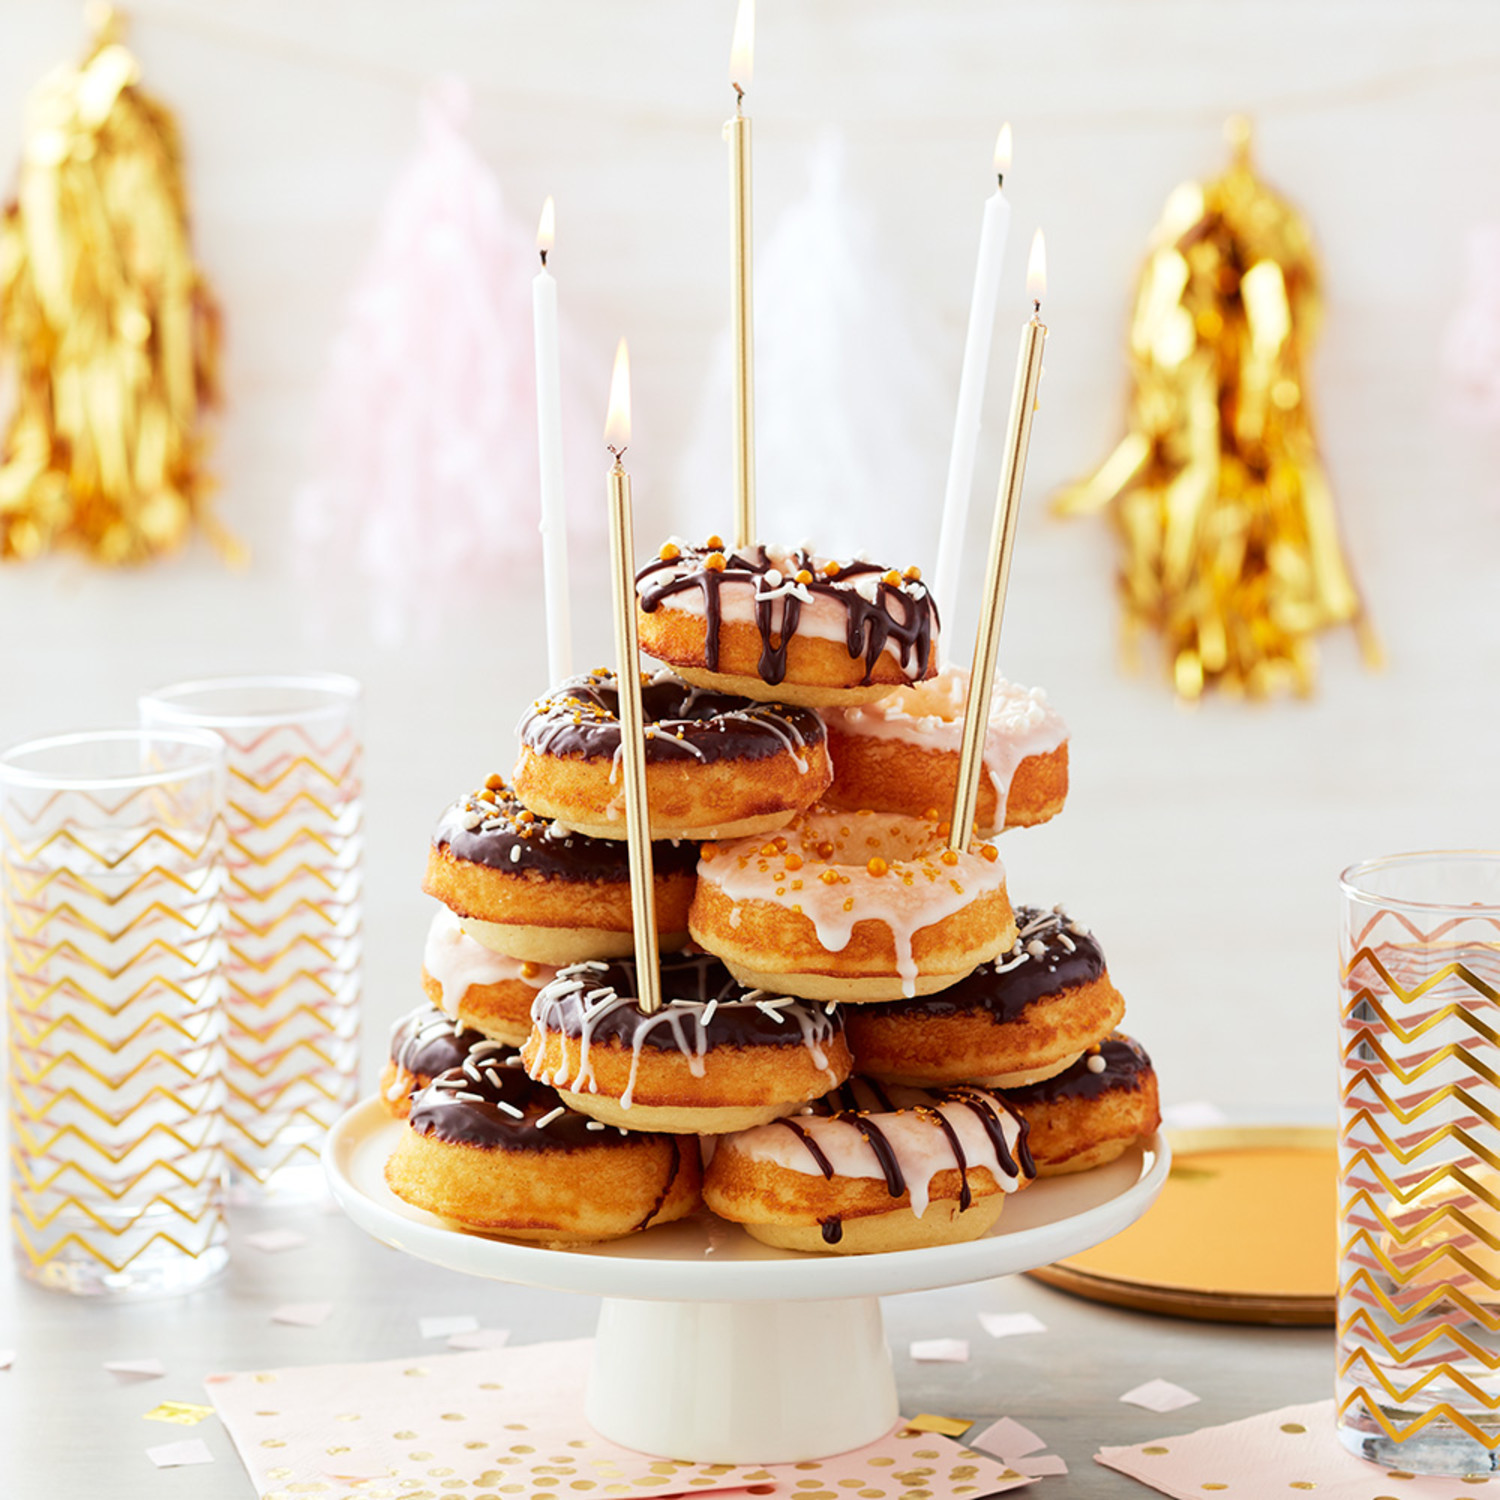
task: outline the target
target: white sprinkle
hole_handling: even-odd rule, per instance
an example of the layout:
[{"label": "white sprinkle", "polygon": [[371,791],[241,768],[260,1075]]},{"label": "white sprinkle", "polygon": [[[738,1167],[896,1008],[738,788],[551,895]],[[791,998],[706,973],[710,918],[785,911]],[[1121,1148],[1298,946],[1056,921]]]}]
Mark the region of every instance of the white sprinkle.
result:
[{"label": "white sprinkle", "polygon": [[480,812],[474,810],[465,812],[461,820],[461,826],[466,831],[473,831],[484,821],[483,816]]},{"label": "white sprinkle", "polygon": [[498,1100],[495,1105],[503,1111],[512,1117],[518,1119],[523,1118],[523,1111],[515,1106],[503,1100]]},{"label": "white sprinkle", "polygon": [[1061,903],[1058,903],[1052,908],[1052,912],[1060,916],[1066,916],[1065,906]]},{"label": "white sprinkle", "polygon": [[1059,943],[1064,947],[1066,951],[1071,953],[1076,951],[1076,945],[1070,937],[1065,933],[1058,933]]},{"label": "white sprinkle", "polygon": [[798,1111],[799,1116],[806,1117],[810,1117],[815,1113],[814,1108],[810,1105],[804,1105]]},{"label": "white sprinkle", "polygon": [[1013,955],[1008,962],[996,965],[994,970],[995,974],[1002,974],[1010,971],[1018,967],[1028,959],[1028,955],[1024,950],[1017,953],[1013,949]]},{"label": "white sprinkle", "polygon": [[1104,1072],[1106,1068],[1106,1063],[1102,1055],[1096,1054],[1089,1056],[1087,1062],[1087,1067],[1090,1072],[1094,1074],[1100,1074]]},{"label": "white sprinkle", "polygon": [[1046,956],[1046,945],[1039,939],[1033,939],[1026,944],[1026,953],[1034,959],[1041,960]]},{"label": "white sprinkle", "polygon": [[716,997],[707,1004],[704,1010],[701,1020],[701,1025],[706,1028],[711,1023],[719,1004],[719,999]]},{"label": "white sprinkle", "polygon": [[451,1098],[455,1101],[481,1103],[486,1102],[481,1095],[465,1090],[457,1089],[452,1092]]},{"label": "white sprinkle", "polygon": [[536,1128],[544,1129],[551,1123],[566,1112],[566,1106],[558,1106],[536,1121]]},{"label": "white sprinkle", "polygon": [[1068,923],[1068,931],[1076,935],[1083,936],[1088,936],[1088,929],[1075,920]]},{"label": "white sprinkle", "polygon": [[593,1131],[602,1131],[607,1128],[604,1123],[590,1119],[586,1124],[586,1129]]},{"label": "white sprinkle", "polygon": [[780,1013],[779,1007],[768,1001],[756,1001],[756,1008],[769,1016],[779,1024],[784,1024],[784,1018]]},{"label": "white sprinkle", "polygon": [[512,846],[510,853],[510,859],[513,864],[519,863],[522,857],[523,852],[521,844],[517,844]]},{"label": "white sprinkle", "polygon": [[523,1058],[518,1054],[505,1058],[502,1062],[502,1066],[509,1068],[518,1068],[523,1066]]}]

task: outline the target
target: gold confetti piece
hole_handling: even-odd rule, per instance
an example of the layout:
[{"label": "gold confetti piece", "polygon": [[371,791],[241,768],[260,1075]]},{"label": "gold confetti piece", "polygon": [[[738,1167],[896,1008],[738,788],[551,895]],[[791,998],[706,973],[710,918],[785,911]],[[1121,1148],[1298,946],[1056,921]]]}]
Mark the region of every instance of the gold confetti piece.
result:
[{"label": "gold confetti piece", "polygon": [[1181,698],[1197,699],[1210,687],[1257,697],[1313,690],[1315,633],[1339,623],[1353,626],[1369,666],[1382,665],[1381,650],[1341,551],[1332,494],[1318,456],[1303,367],[1321,316],[1319,273],[1307,223],[1258,178],[1251,163],[1249,123],[1235,119],[1228,128],[1234,160],[1219,178],[1180,186],[1168,199],[1138,285],[1129,338],[1133,382],[1128,434],[1092,475],[1057,495],[1052,509],[1063,516],[1109,512],[1124,546],[1118,582],[1123,602],[1125,653],[1132,666],[1146,628],[1163,636],[1170,679]]},{"label": "gold confetti piece", "polygon": [[183,1402],[163,1402],[143,1414],[143,1419],[185,1425],[195,1425],[214,1413],[214,1407]]},{"label": "gold confetti piece", "polygon": [[920,1414],[905,1423],[904,1431],[910,1433],[930,1432],[952,1437],[956,1437],[967,1431],[973,1424],[972,1419],[958,1419],[935,1414]]},{"label": "gold confetti piece", "polygon": [[16,389],[8,430],[0,440],[0,558],[22,561],[59,548],[79,549],[105,567],[139,564],[182,547],[196,521],[232,566],[244,562],[244,548],[217,523],[207,502],[213,484],[205,470],[204,412],[218,403],[219,311],[191,252],[180,140],[175,120],[165,107],[139,87],[139,63],[119,41],[120,21],[109,5],[88,7],[95,37],[82,64],[57,67],[38,84],[29,101],[15,196],[0,216],[0,354],[8,354]]}]

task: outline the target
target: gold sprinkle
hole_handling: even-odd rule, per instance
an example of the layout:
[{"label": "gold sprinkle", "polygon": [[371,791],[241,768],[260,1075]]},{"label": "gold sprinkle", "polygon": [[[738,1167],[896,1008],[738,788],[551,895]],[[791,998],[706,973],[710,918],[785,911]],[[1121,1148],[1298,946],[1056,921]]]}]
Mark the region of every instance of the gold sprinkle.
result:
[{"label": "gold sprinkle", "polygon": [[[278,1467],[267,1470],[267,1478],[278,1480],[289,1477],[295,1472],[290,1468],[284,1467]],[[331,1452],[336,1450],[328,1450]]]},{"label": "gold sprinkle", "polygon": [[466,1420],[464,1414],[458,1413],[443,1413],[442,1420],[451,1422],[462,1421]]},{"label": "gold sprinkle", "polygon": [[269,1438],[261,1440],[260,1446],[267,1448],[281,1448],[286,1446],[284,1440],[273,1438]]},{"label": "gold sprinkle", "polygon": [[674,543],[668,542],[663,544],[659,550],[660,559],[666,561],[674,561],[681,556],[680,550]]},{"label": "gold sprinkle", "polygon": [[717,534],[711,534],[707,539],[704,545],[707,549],[717,550],[722,549],[725,545],[722,537]]},{"label": "gold sprinkle", "polygon": [[726,567],[726,560],[721,552],[715,551],[708,554],[703,561],[704,570],[717,572],[724,571]]},{"label": "gold sprinkle", "polygon": [[402,1430],[394,1433],[393,1438],[399,1441],[409,1441],[417,1439],[419,1435],[417,1432],[409,1430]]},{"label": "gold sprinkle", "polygon": [[1140,1450],[1143,1454],[1154,1456],[1167,1454],[1170,1450],[1165,1446],[1159,1445],[1145,1446]]},{"label": "gold sprinkle", "polygon": [[1296,1423],[1287,1423],[1281,1425],[1280,1431],[1292,1434],[1298,1434],[1305,1433],[1306,1429],[1304,1425]]}]

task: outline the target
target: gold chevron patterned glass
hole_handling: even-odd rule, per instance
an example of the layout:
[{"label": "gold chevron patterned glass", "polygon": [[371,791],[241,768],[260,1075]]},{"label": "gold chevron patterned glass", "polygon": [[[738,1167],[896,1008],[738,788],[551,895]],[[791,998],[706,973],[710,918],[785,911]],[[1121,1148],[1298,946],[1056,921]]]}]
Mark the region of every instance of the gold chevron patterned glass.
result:
[{"label": "gold chevron patterned glass", "polygon": [[222,1113],[223,1092],[224,746],[214,734],[124,730],[75,735],[17,746],[0,758],[0,850],[7,1013],[12,1244],[22,1274],[49,1287],[85,1294],[161,1294],[191,1290],[227,1264]]},{"label": "gold chevron patterned glass", "polygon": [[1340,1438],[1350,1451],[1395,1470],[1476,1477],[1500,1471],[1500,1018],[1500,852],[1459,851],[1396,855],[1353,866],[1342,875],[1340,1185],[1337,1409]]},{"label": "gold chevron patterned glass", "polygon": [[321,1196],[323,1180],[318,1155],[329,1127],[356,1098],[363,836],[358,682],[335,673],[227,678],[178,684],[141,698],[140,713],[145,726],[208,728],[224,738],[227,748],[226,1148],[231,1172],[231,1201],[291,1200]]}]

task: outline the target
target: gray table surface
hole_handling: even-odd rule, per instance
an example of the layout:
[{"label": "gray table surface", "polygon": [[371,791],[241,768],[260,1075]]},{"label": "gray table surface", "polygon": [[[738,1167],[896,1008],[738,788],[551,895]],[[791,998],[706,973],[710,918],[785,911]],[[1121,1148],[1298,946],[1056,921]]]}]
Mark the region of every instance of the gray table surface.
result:
[{"label": "gray table surface", "polygon": [[[159,1400],[207,1401],[201,1377],[222,1370],[394,1358],[446,1348],[418,1336],[420,1316],[471,1313],[485,1326],[508,1327],[519,1344],[591,1333],[596,1300],[477,1280],[412,1260],[371,1240],[335,1211],[315,1208],[236,1211],[231,1269],[208,1289],[178,1300],[104,1304],[40,1290],[9,1271],[0,1273],[0,1347],[16,1349],[14,1367],[0,1374],[0,1500],[173,1500],[251,1500],[255,1491],[217,1418],[191,1428],[146,1422],[141,1415]],[[1092,1461],[1096,1449],[1190,1430],[1331,1394],[1332,1350],[1329,1330],[1260,1329],[1182,1321],[1100,1307],[1018,1276],[963,1287],[886,1299],[885,1314],[905,1413],[929,1411],[987,1421],[1006,1414],[1034,1429],[1069,1464],[1070,1474],[1039,1480],[1027,1493],[1049,1500],[1155,1493]],[[1154,1375],[1173,1380],[1202,1396],[1200,1404],[1164,1416],[1119,1403],[1121,1393]],[[156,1470],[143,1450],[190,1436],[203,1437],[216,1458],[212,1465]],[[906,1353],[913,1338],[965,1337],[972,1357],[962,1364],[914,1364]],[[1048,1331],[996,1340],[982,1331],[977,1312],[1023,1310],[1040,1316]],[[283,1302],[332,1301],[333,1315],[317,1330],[272,1324],[269,1313]],[[296,1228],[310,1236],[307,1246],[272,1255],[244,1245],[245,1233],[272,1227]],[[126,1384],[101,1368],[105,1360],[153,1357],[165,1362],[167,1378]]]}]

